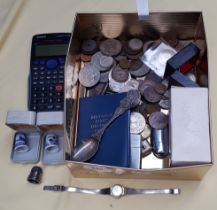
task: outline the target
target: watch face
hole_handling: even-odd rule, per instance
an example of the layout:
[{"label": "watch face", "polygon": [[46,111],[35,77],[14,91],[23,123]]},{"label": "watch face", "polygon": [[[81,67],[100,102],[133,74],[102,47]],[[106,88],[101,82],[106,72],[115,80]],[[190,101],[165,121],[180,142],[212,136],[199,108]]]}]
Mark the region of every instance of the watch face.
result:
[{"label": "watch face", "polygon": [[122,186],[118,185],[114,185],[111,189],[111,195],[117,198],[124,195],[124,188]]}]

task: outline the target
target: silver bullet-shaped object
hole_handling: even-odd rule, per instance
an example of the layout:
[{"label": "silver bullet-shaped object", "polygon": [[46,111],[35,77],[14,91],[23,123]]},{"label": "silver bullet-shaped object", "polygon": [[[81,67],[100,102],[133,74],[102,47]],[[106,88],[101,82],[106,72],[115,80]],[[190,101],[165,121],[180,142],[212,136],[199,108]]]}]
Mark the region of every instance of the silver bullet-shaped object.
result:
[{"label": "silver bullet-shaped object", "polygon": [[168,129],[168,125],[167,127],[160,129],[156,129],[152,128],[151,133],[151,143],[153,152],[156,157],[160,158],[164,158],[168,156],[169,154],[169,140]]}]

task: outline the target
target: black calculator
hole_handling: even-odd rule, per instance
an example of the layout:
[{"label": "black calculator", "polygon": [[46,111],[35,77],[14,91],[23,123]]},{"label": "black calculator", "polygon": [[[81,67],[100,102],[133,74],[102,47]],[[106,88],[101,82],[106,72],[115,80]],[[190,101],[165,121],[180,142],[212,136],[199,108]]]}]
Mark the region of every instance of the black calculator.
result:
[{"label": "black calculator", "polygon": [[69,33],[53,33],[51,34],[40,34],[33,36],[32,40],[31,57],[30,64],[29,87],[29,98],[28,102],[29,110],[38,112],[45,111],[64,111],[64,70],[65,60],[67,52],[71,34]]}]

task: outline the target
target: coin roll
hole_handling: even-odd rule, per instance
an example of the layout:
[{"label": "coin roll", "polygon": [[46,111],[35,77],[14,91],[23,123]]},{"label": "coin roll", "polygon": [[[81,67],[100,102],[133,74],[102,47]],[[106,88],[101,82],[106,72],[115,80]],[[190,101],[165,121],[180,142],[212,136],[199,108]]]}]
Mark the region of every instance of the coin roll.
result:
[{"label": "coin roll", "polygon": [[151,133],[151,143],[154,155],[158,158],[164,158],[168,156],[169,154],[169,142],[168,127],[166,127],[162,129],[156,129],[152,128]]}]

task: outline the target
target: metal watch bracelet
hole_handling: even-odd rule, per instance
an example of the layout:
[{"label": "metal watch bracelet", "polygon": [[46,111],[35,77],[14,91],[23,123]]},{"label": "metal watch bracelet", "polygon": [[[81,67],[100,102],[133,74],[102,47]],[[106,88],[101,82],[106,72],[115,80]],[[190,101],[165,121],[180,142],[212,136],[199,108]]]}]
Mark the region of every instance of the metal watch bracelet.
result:
[{"label": "metal watch bracelet", "polygon": [[141,189],[124,187],[124,186],[116,184],[111,187],[107,188],[95,189],[90,189],[74,187],[69,186],[57,185],[50,186],[46,185],[43,188],[43,190],[53,191],[60,192],[66,192],[81,193],[97,195],[108,195],[112,196],[116,198],[119,198],[123,196],[130,195],[177,195],[181,193],[180,189],[178,188],[174,188],[154,189]]}]

